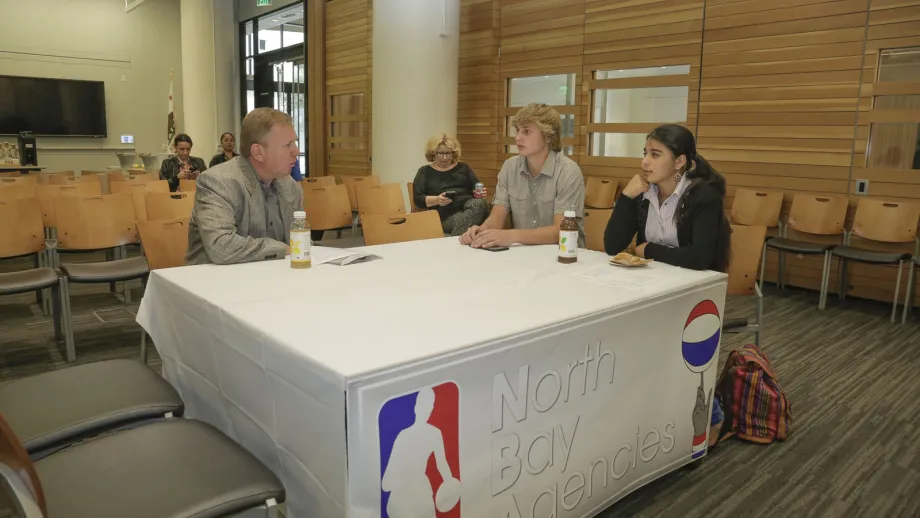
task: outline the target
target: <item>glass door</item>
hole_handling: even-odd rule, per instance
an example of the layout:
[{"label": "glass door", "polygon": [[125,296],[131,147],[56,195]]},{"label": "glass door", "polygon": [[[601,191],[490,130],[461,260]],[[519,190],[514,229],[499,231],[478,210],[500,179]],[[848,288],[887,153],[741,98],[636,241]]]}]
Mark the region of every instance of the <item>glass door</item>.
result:
[{"label": "glass door", "polygon": [[300,170],[306,177],[307,123],[305,62],[301,49],[295,54],[284,50],[258,56],[255,60],[254,81],[254,107],[270,107],[286,113],[291,117],[298,140],[298,146],[300,150]]}]

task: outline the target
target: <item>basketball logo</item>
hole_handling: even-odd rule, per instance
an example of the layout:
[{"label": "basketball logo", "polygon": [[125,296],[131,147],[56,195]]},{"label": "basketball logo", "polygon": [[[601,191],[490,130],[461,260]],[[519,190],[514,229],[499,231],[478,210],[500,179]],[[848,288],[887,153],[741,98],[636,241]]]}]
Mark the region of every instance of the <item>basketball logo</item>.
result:
[{"label": "basketball logo", "polygon": [[704,300],[696,305],[688,316],[684,327],[682,339],[682,352],[686,365],[691,371],[699,373],[706,371],[716,357],[721,334],[721,320],[717,306],[710,300]]}]

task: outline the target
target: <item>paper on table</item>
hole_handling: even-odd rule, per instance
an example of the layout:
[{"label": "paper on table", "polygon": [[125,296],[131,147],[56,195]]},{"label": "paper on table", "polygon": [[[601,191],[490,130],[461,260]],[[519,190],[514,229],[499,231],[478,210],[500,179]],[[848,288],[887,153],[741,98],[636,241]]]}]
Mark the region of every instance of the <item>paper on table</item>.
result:
[{"label": "paper on table", "polygon": [[341,249],[330,247],[314,246],[311,248],[312,262],[314,265],[327,264],[332,264],[341,266],[378,259],[381,257],[368,253],[360,252],[350,249]]},{"label": "paper on table", "polygon": [[657,289],[667,284],[667,279],[655,273],[655,265],[650,263],[647,267],[625,268],[605,264],[585,271],[578,274],[591,281],[633,291],[644,292]]}]

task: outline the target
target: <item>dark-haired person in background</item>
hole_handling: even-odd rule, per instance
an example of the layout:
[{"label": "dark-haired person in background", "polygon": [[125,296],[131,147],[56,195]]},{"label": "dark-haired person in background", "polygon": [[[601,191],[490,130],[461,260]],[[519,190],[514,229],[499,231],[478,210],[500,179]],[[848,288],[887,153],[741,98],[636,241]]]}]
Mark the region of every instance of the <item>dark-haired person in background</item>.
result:
[{"label": "dark-haired person in background", "polygon": [[691,131],[680,125],[669,124],[660,126],[648,134],[642,164],[642,173],[633,177],[618,199],[604,235],[605,251],[611,256],[625,250],[636,235],[636,255],[689,269],[727,271],[730,249],[730,226],[724,214],[725,179],[696,151],[695,139]]},{"label": "dark-haired person in background", "polygon": [[213,156],[208,165],[209,168],[232,159],[237,156],[239,156],[239,154],[235,152],[235,138],[233,134],[229,132],[224,132],[220,138],[220,143],[221,151]]},{"label": "dark-haired person in background", "polygon": [[203,160],[198,157],[191,156],[192,142],[191,138],[186,134],[177,134],[173,143],[176,154],[162,162],[160,170],[160,179],[168,181],[171,193],[177,191],[180,179],[197,179],[198,175],[207,169]]}]

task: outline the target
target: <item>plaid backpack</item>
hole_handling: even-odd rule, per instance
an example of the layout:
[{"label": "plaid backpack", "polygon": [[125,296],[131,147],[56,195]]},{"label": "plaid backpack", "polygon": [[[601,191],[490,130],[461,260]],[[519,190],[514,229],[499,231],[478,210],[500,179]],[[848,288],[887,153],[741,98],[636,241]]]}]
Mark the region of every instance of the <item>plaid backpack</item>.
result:
[{"label": "plaid backpack", "polygon": [[722,427],[720,441],[733,435],[745,440],[766,445],[776,440],[785,440],[790,430],[792,415],[791,406],[779,384],[775,372],[763,352],[756,345],[748,344],[740,349],[731,352],[726,362],[716,388],[716,393],[720,400],[725,416]]}]

